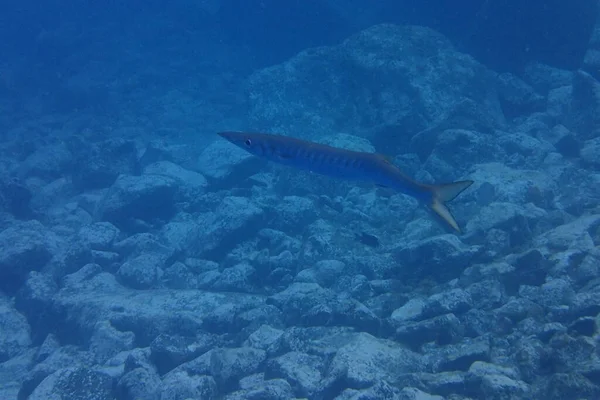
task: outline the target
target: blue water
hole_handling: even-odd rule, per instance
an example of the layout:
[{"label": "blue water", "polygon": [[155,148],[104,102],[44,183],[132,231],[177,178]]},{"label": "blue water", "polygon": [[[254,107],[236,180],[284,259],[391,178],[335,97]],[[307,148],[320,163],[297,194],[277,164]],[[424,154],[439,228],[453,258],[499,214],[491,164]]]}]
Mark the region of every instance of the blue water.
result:
[{"label": "blue water", "polygon": [[[600,298],[600,29],[598,2],[469,0],[465,1],[213,0],[66,2],[52,1],[3,3],[0,19],[0,399],[338,399],[600,399],[598,329]],[[453,233],[418,199],[373,185],[333,179],[261,160],[216,135],[231,130],[276,133],[357,151],[381,153],[413,180],[431,185],[470,179],[474,184],[447,204],[463,232]]]}]

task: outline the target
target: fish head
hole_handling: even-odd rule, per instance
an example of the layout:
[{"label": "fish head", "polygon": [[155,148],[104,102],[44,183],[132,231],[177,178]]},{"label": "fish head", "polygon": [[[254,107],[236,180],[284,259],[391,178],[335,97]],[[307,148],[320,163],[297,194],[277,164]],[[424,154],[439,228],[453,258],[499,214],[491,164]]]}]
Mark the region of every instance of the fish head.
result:
[{"label": "fish head", "polygon": [[247,151],[252,154],[260,156],[264,155],[265,149],[264,144],[260,137],[261,134],[249,132],[233,131],[225,131],[223,132],[218,132],[218,135],[222,137],[237,146]]}]

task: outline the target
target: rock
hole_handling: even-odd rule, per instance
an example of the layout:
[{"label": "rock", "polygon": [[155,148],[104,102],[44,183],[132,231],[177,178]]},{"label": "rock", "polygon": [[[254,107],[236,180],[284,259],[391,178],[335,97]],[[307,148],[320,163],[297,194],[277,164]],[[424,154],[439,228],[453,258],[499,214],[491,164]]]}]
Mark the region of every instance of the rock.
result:
[{"label": "rock", "polygon": [[0,178],[0,207],[5,209],[17,218],[25,218],[31,215],[30,202],[33,196],[32,190],[29,188],[18,179],[4,179]]},{"label": "rock", "polygon": [[[402,125],[409,136],[425,128],[427,123],[441,119],[452,112],[456,105],[465,99],[470,100],[486,114],[502,119],[495,91],[482,91],[481,87],[491,87],[492,75],[469,56],[456,52],[448,40],[432,30],[421,27],[382,24],[371,27],[349,38],[338,46],[315,48],[303,51],[285,63],[254,73],[249,80],[248,90],[250,94],[250,118],[253,126],[280,132],[311,132],[309,139],[321,138],[333,130],[349,133],[378,130]],[[365,78],[359,91],[352,83],[358,70]],[[328,82],[328,89],[324,92],[322,82]],[[356,109],[361,112],[347,112]],[[418,102],[410,101],[419,98]]]},{"label": "rock", "polygon": [[479,337],[474,339],[466,338],[460,343],[448,345],[431,354],[432,362],[431,368],[434,372],[447,371],[467,371],[472,364],[477,361],[482,361],[486,362],[490,361],[491,350],[489,337]]},{"label": "rock", "polygon": [[600,387],[589,380],[580,374],[575,372],[569,373],[558,373],[551,375],[545,388],[540,390],[537,398],[544,398],[550,400],[556,400],[568,398],[585,398],[589,399],[598,398],[600,395]]},{"label": "rock", "polygon": [[73,163],[73,156],[65,144],[62,143],[38,148],[35,152],[30,155],[20,164],[19,171],[19,176],[22,178],[36,177],[48,180],[53,180],[61,177],[67,174]]},{"label": "rock", "polygon": [[213,289],[220,291],[229,291],[250,293],[254,291],[254,286],[256,278],[256,270],[248,264],[237,264],[237,265],[223,269],[220,275],[212,285]]},{"label": "rock", "polygon": [[58,290],[58,286],[52,277],[46,274],[33,271],[29,275],[26,281],[17,294],[15,300],[15,305],[18,310],[26,316],[31,326],[34,340],[41,341],[49,332],[54,327],[53,304],[53,298]]},{"label": "rock", "polygon": [[241,378],[249,375],[255,372],[259,369],[266,359],[266,354],[264,350],[249,348],[220,348],[214,350],[210,357],[210,370],[211,374],[215,379],[219,387],[226,390],[236,385]]},{"label": "rock", "polygon": [[157,399],[162,387],[162,383],[157,373],[152,368],[137,367],[125,373],[117,382],[116,389],[119,394],[119,397],[127,399]]},{"label": "rock", "polygon": [[538,135],[539,138],[549,143],[562,155],[566,157],[575,157],[579,156],[582,145],[574,133],[563,125],[559,124],[548,130],[542,130]]},{"label": "rock", "polygon": [[94,331],[90,340],[89,350],[95,355],[96,359],[100,365],[117,354],[122,351],[130,350],[134,347],[135,339],[135,335],[131,332],[121,332],[116,329],[107,321],[100,321],[95,324]]},{"label": "rock", "polygon": [[413,348],[418,348],[422,345],[428,342],[435,342],[441,345],[458,342],[464,336],[464,327],[458,318],[453,314],[448,314],[416,322],[410,322],[400,325],[396,331],[396,337],[402,342]]},{"label": "rock", "polygon": [[345,269],[345,265],[343,262],[336,260],[320,260],[313,267],[300,271],[296,277],[296,282],[311,282],[319,284],[322,287],[330,287],[339,277]]},{"label": "rock", "polygon": [[191,376],[185,372],[178,372],[168,374],[163,378],[161,391],[160,400],[176,400],[192,398],[212,399],[217,397],[218,393],[217,385],[213,377],[209,376]]},{"label": "rock", "polygon": [[413,272],[403,272],[415,280],[426,275],[430,276],[439,281],[443,281],[451,279],[455,277],[479,254],[481,250],[480,246],[471,246],[464,244],[456,235],[446,234],[445,235],[437,236],[418,242],[410,244],[399,249],[395,255],[397,260],[407,267],[402,270]]},{"label": "rock", "polygon": [[519,289],[519,295],[524,298],[528,299],[544,307],[549,307],[569,304],[575,293],[570,283],[563,279],[558,278],[547,282],[539,287],[534,287],[526,285],[522,285]]},{"label": "rock", "polygon": [[461,289],[453,289],[448,291],[432,295],[425,302],[421,317],[424,318],[434,317],[439,315],[452,313],[456,315],[461,314],[469,310],[472,306],[472,300],[469,293]]},{"label": "rock", "polygon": [[134,142],[129,140],[117,138],[112,138],[90,146],[86,143],[80,143],[73,153],[78,155],[73,175],[73,181],[76,187],[83,190],[88,189],[97,189],[111,187],[120,174],[131,175],[136,175],[139,171],[138,159],[136,146]]},{"label": "rock", "polygon": [[174,179],[158,175],[149,175],[137,176],[121,175],[105,194],[95,210],[96,220],[111,222],[122,229],[129,230],[133,228],[136,219],[142,220],[148,223],[155,223],[159,220],[170,218],[174,212],[174,196],[177,189],[177,185]]},{"label": "rock", "polygon": [[224,397],[224,400],[234,400],[257,399],[272,400],[287,399],[291,399],[295,398],[292,388],[288,382],[282,379],[257,380],[249,384],[242,383],[245,379],[245,378],[240,381],[240,385],[244,389],[232,393]]},{"label": "rock", "polygon": [[123,284],[134,289],[147,289],[156,285],[162,275],[162,268],[164,267],[165,259],[158,254],[149,253],[147,254],[143,254],[129,260],[122,264],[118,270],[116,275]]},{"label": "rock", "polygon": [[260,167],[265,163],[256,157],[221,138],[218,138],[204,149],[198,157],[197,166],[198,171],[221,187],[225,187],[234,182],[241,182],[245,179],[258,172]]},{"label": "rock", "polygon": [[423,309],[426,303],[424,299],[414,298],[409,300],[401,307],[395,310],[394,311],[391,316],[391,320],[397,325],[400,325],[407,321],[416,320],[420,320],[423,314]]},{"label": "rock", "polygon": [[299,352],[292,351],[271,360],[267,364],[265,374],[265,378],[281,378],[289,382],[297,396],[310,398],[318,391],[322,376],[321,372],[324,367],[324,361],[319,357]]},{"label": "rock", "polygon": [[535,62],[527,65],[524,72],[524,80],[531,85],[539,92],[544,95],[546,94],[552,89],[566,86],[571,84],[574,73],[571,71],[564,70],[540,63]]},{"label": "rock", "polygon": [[[272,227],[286,232],[291,235],[301,231],[303,226],[310,224],[317,218],[316,206],[312,200],[304,197],[294,196],[284,196],[282,200],[278,201],[273,211],[276,215],[273,222]],[[299,185],[294,185],[297,191]],[[313,189],[315,183],[312,181]]]},{"label": "rock", "polygon": [[195,337],[189,336],[188,337],[177,335],[160,334],[153,340],[150,346],[151,351],[150,358],[156,366],[159,374],[163,375],[180,365],[184,363],[192,360],[214,347],[217,341],[213,335],[201,333]]},{"label": "rock", "polygon": [[467,223],[466,230],[470,232],[481,231],[486,231],[493,228],[500,229],[509,233],[510,246],[518,246],[523,244],[532,239],[534,226],[547,213],[543,209],[536,207],[531,204],[520,206],[515,204],[502,202],[495,202],[481,208],[478,215]]},{"label": "rock", "polygon": [[35,389],[28,398],[32,400],[44,400],[58,398],[101,400],[110,400],[114,399],[114,394],[112,386],[112,379],[105,374],[94,370],[80,367],[71,367],[61,369],[44,379]]},{"label": "rock", "polygon": [[542,110],[545,104],[544,97],[536,93],[532,87],[511,73],[501,73],[498,77],[498,91],[504,114],[509,117],[515,117],[530,113],[538,110]]},{"label": "rock", "polygon": [[276,329],[268,325],[262,325],[249,336],[244,345],[250,347],[265,350],[268,356],[278,352],[281,346],[282,337],[284,332],[280,329]]},{"label": "rock", "polygon": [[424,366],[421,358],[418,354],[406,349],[394,342],[376,338],[366,333],[356,333],[348,343],[343,345],[334,356],[328,369],[327,376],[331,379],[336,379],[344,387],[366,388],[382,380],[391,381],[396,376],[405,372],[418,372],[423,370]]},{"label": "rock", "polygon": [[460,317],[460,322],[464,327],[464,335],[470,337],[477,337],[487,334],[504,335],[509,333],[514,327],[514,322],[504,315],[478,309],[472,309]]},{"label": "rock", "polygon": [[108,222],[97,222],[92,224],[86,225],[81,228],[78,235],[80,239],[84,244],[89,245],[91,249],[102,251],[110,250],[114,242],[119,238],[120,230],[112,224]]},{"label": "rock", "polygon": [[295,321],[314,307],[329,304],[334,300],[335,296],[333,292],[327,289],[323,289],[317,283],[293,283],[286,289],[268,298],[267,302],[276,306],[282,311],[286,321]]},{"label": "rock", "polygon": [[164,242],[154,235],[147,233],[141,233],[132,235],[121,241],[114,244],[114,250],[124,257],[133,258],[150,253],[155,254],[166,262],[171,260],[174,257],[176,250],[164,244]]},{"label": "rock", "polygon": [[218,259],[222,257],[232,248],[238,244],[238,238],[249,237],[253,236],[261,228],[260,221],[264,214],[263,210],[254,203],[246,198],[242,197],[229,196],[224,199],[215,211],[208,212],[200,215],[197,220],[202,229],[196,239],[198,244],[194,256],[200,256],[204,258],[213,258]]},{"label": "rock", "polygon": [[590,139],[584,142],[581,151],[581,156],[582,160],[592,168],[596,168],[600,166],[600,138],[596,137],[597,138]]},{"label": "rock", "polygon": [[30,327],[25,317],[16,310],[8,299],[0,294],[0,363],[4,362],[9,359],[25,352],[32,344],[30,332]]},{"label": "rock", "polygon": [[243,328],[245,332],[250,333],[262,326],[264,324],[270,325],[279,328],[284,326],[282,313],[278,308],[273,305],[263,304],[263,305],[243,311],[236,315],[235,320],[236,325]]},{"label": "rock", "polygon": [[598,115],[600,104],[600,83],[593,76],[582,70],[578,70],[574,73],[572,95],[568,111],[563,117],[564,121],[561,121],[564,125],[573,130],[577,135],[580,140],[586,140],[594,138],[598,136],[600,124],[600,118]]},{"label": "rock", "polygon": [[144,174],[165,176],[173,179],[177,182],[179,194],[175,197],[182,201],[193,202],[206,191],[208,183],[205,177],[201,174],[197,172],[188,170],[176,164],[169,161],[159,161],[145,167],[143,170]]},{"label": "rock", "polygon": [[503,304],[506,295],[504,286],[499,281],[490,279],[486,279],[469,285],[466,289],[466,291],[469,295],[473,303],[477,305],[477,309],[483,310],[487,310],[499,307]]},{"label": "rock", "polygon": [[23,282],[30,271],[37,271],[43,268],[54,254],[55,240],[54,235],[46,230],[42,224],[35,220],[24,222],[19,222],[0,232],[0,289],[4,290],[8,293],[13,293]]},{"label": "rock", "polygon": [[[210,329],[217,318],[224,330],[230,331],[234,328],[234,315],[230,315],[232,308],[238,313],[264,304],[264,299],[258,296],[230,293],[209,293],[197,290],[180,290],[176,291],[160,290],[137,291],[124,288],[117,283],[111,274],[101,273],[85,280],[67,285],[54,297],[54,309],[60,312],[53,315],[55,323],[61,325],[70,337],[84,338],[90,336],[89,321],[98,321],[109,320],[116,329],[122,332],[134,332],[137,343],[150,343],[160,334],[195,336],[199,331]],[[228,318],[219,318],[220,308],[229,310]]]}]

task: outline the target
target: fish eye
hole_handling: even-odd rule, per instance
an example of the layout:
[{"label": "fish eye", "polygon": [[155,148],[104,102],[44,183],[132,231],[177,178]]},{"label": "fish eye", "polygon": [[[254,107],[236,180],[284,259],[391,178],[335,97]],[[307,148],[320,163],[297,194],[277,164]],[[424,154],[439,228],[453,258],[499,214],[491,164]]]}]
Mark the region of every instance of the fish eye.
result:
[{"label": "fish eye", "polygon": [[252,143],[251,139],[246,139],[244,143],[246,143],[244,144],[249,147],[253,144]]}]

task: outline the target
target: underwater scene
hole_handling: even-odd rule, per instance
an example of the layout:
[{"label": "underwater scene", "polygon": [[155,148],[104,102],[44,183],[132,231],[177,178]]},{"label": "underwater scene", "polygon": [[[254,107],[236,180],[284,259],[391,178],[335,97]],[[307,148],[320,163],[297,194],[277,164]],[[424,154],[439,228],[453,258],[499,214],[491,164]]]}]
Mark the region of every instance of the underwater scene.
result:
[{"label": "underwater scene", "polygon": [[2,1],[0,19],[0,400],[536,400],[600,400],[600,2],[596,0],[343,0],[105,0]]}]

